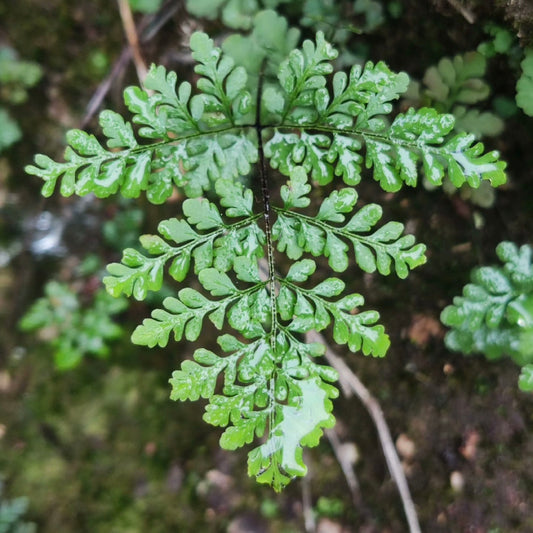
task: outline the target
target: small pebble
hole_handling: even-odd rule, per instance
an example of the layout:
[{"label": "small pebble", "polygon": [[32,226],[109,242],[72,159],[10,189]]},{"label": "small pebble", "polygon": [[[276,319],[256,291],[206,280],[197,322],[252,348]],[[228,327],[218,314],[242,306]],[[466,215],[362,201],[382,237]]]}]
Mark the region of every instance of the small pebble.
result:
[{"label": "small pebble", "polygon": [[446,514],[442,512],[437,516],[437,523],[440,525],[445,525],[447,522]]},{"label": "small pebble", "polygon": [[337,522],[334,521],[328,518],[321,518],[316,529],[317,533],[343,533],[343,526]]},{"label": "small pebble", "polygon": [[446,363],[443,368],[443,371],[445,375],[450,375],[454,373],[455,369],[450,363]]},{"label": "small pebble", "polygon": [[2,371],[1,373],[0,371],[0,392],[8,392],[10,388],[11,384],[11,378],[10,374],[6,371]]},{"label": "small pebble", "polygon": [[354,465],[358,462],[360,458],[360,454],[358,449],[354,442],[347,442],[342,444],[341,445],[339,451],[340,455],[348,462],[352,465]]},{"label": "small pebble", "polygon": [[450,484],[453,491],[453,492],[457,493],[461,493],[463,491],[465,483],[464,478],[461,472],[457,471],[453,471],[450,476]]},{"label": "small pebble", "polygon": [[480,434],[476,430],[472,430],[467,433],[465,437],[463,446],[460,449],[461,454],[469,461],[474,461],[476,457],[478,448],[481,438]]},{"label": "small pebble", "polygon": [[398,452],[407,462],[413,459],[416,453],[416,446],[413,440],[410,439],[407,435],[402,433],[398,437],[395,444]]}]

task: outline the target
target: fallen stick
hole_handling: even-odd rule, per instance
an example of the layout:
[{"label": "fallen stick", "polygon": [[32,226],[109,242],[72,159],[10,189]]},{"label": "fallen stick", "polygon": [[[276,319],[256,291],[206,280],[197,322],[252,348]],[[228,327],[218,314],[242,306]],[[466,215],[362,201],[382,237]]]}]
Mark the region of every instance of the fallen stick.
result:
[{"label": "fallen stick", "polygon": [[339,372],[339,380],[342,388],[349,388],[357,395],[369,413],[376,427],[378,435],[385,457],[390,474],[397,487],[409,527],[410,533],[421,533],[417,514],[400,460],[398,456],[387,424],[380,406],[377,401],[359,379],[339,356],[331,349],[323,336],[317,332],[311,331],[306,334],[307,342],[319,342],[326,347],[325,359]]},{"label": "fallen stick", "polygon": [[148,71],[147,67],[140,50],[138,34],[128,0],[117,0],[120,14],[124,30],[132,55],[133,60],[137,73],[140,84],[143,85]]}]

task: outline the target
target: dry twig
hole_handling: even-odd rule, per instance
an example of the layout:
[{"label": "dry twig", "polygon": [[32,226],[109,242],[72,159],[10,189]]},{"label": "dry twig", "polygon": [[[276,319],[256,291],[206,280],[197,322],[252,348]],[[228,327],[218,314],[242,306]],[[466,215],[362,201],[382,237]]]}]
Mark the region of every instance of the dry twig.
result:
[{"label": "dry twig", "polygon": [[316,530],[316,523],[314,513],[312,507],[312,503],[310,485],[310,481],[309,476],[305,476],[302,480],[302,501],[303,509],[304,525],[306,533],[314,533]]},{"label": "dry twig", "polygon": [[342,445],[337,434],[334,429],[329,429],[325,431],[325,433],[328,439],[343,473],[352,495],[352,501],[357,508],[361,508],[362,501],[359,483],[354,471],[352,463],[346,458],[346,454],[342,450]]},{"label": "dry twig", "polygon": [[[81,124],[81,128],[85,128],[92,118],[97,112],[101,105],[103,100],[109,91],[114,82],[120,75],[132,57],[132,48],[128,45],[123,48],[119,57],[115,62],[109,75],[101,83],[88,103],[86,113]],[[139,41],[141,44],[149,41],[154,38],[167,21],[173,16],[180,7],[180,3],[176,1],[170,1],[165,4],[155,15],[143,18],[139,26]]]},{"label": "dry twig", "polygon": [[129,44],[139,80],[142,85],[147,74],[148,70],[145,62],[140,51],[139,40],[136,27],[128,0],[117,0],[120,14],[125,34]]},{"label": "dry twig", "polygon": [[398,456],[387,424],[380,406],[376,400],[358,378],[338,355],[334,353],[322,335],[313,331],[306,334],[307,342],[319,342],[327,348],[325,356],[328,361],[339,373],[339,381],[345,387],[349,387],[359,398],[369,413],[375,424],[390,473],[398,489],[409,527],[410,533],[420,533],[421,531],[416,511],[402,466]]},{"label": "dry twig", "polygon": [[475,23],[475,17],[473,13],[464,6],[457,0],[448,0],[448,3],[455,9],[471,24]]}]

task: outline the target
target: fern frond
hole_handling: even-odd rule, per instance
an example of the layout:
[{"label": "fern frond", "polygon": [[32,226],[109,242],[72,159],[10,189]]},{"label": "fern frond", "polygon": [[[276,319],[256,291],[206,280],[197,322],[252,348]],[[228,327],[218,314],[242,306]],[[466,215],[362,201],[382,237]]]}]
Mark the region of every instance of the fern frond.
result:
[{"label": "fern frond", "polygon": [[234,59],[237,65],[243,66],[246,70],[248,77],[248,88],[252,94],[256,93],[261,72],[263,83],[268,83],[275,79],[279,65],[297,45],[301,32],[296,28],[289,28],[287,19],[270,9],[260,11],[253,17],[251,33],[247,36],[237,33],[232,34],[224,40],[222,47],[223,51]]},{"label": "fern frond", "polygon": [[428,98],[441,104],[448,111],[454,104],[473,104],[485,100],[490,92],[490,88],[483,78],[486,72],[486,58],[478,52],[474,51],[461,55],[457,55],[452,58],[442,58],[437,65],[429,68],[425,72],[423,80],[426,87],[425,92]]},{"label": "fern frond", "polygon": [[[227,275],[213,268],[207,268],[200,271],[199,278],[201,285],[214,296],[224,296],[223,300],[209,300],[197,291],[191,288],[181,289],[178,294],[179,298],[166,298],[163,303],[165,310],[157,309],[152,313],[152,319],[147,319],[133,332],[132,341],[137,344],[153,347],[157,344],[161,346],[166,346],[171,332],[173,332],[175,340],[179,341],[184,336],[189,341],[197,340],[201,332],[203,318],[207,315],[217,328],[221,330],[226,314],[230,324],[245,336],[262,331],[260,316],[264,315],[263,308],[266,294],[262,285],[257,277],[258,283],[248,290],[238,290]],[[243,320],[243,300],[251,306]],[[254,316],[254,310],[260,314]],[[233,309],[231,306],[237,302]]]},{"label": "fern frond", "polygon": [[[228,334],[218,337],[224,357],[201,348],[195,352],[193,361],[184,361],[180,370],[175,372],[171,381],[174,399],[193,400],[202,397],[209,399],[204,419],[213,425],[226,427],[220,441],[223,448],[232,449],[252,442],[256,436],[267,434],[267,443],[252,450],[249,456],[249,470],[261,482],[271,482],[278,491],[295,475],[303,475],[306,470],[302,460],[302,446],[315,445],[324,428],[333,424],[331,399],[338,393],[330,383],[336,379],[336,372],[311,360],[324,352],[323,346],[303,344],[297,337],[312,330],[321,330],[332,324],[335,342],[347,345],[350,350],[383,357],[390,343],[382,325],[377,324],[380,315],[374,311],[360,311],[365,299],[357,294],[343,295],[345,284],[337,278],[329,278],[308,289],[303,286],[315,272],[315,262],[307,259],[294,263],[285,276],[275,275],[273,282],[260,280],[258,260],[264,255],[266,242],[254,211],[252,191],[231,180],[219,179],[214,186],[222,209],[205,199],[187,199],[182,206],[186,220],[171,219],[160,224],[160,236],[145,236],[140,240],[151,257],[133,254],[139,265],[110,265],[106,283],[109,290],[119,293],[133,291],[134,296],[142,298],[148,289],[158,289],[151,281],[161,284],[164,266],[171,260],[181,268],[170,266],[170,272],[176,279],[184,276],[192,256],[202,291],[183,287],[175,297],[165,298],[162,309],[157,309],[132,334],[133,343],[148,346],[166,346],[172,334],[175,340],[198,340],[206,317],[220,330],[225,327],[231,327],[242,340]],[[320,223],[343,223],[358,198],[353,188],[331,193],[320,209],[317,219]],[[299,168],[281,192],[286,209],[307,207],[310,187],[303,170]],[[249,234],[241,241],[242,249],[226,251],[227,234],[246,230]],[[232,259],[225,273],[216,265],[216,250],[223,248]],[[204,260],[205,249],[195,256],[195,252],[208,242],[213,255]],[[220,374],[224,376],[222,391],[216,388]],[[365,230],[369,223],[360,219],[359,226]],[[238,219],[233,225],[225,219]],[[295,417],[301,422],[294,428]]]},{"label": "fern frond", "polygon": [[[301,380],[287,380],[289,404],[279,403],[272,413],[274,424],[266,442],[249,453],[248,468],[249,475],[255,475],[258,482],[270,484],[275,490],[280,491],[294,476],[304,476],[307,472],[307,468],[302,460],[302,446],[312,447],[317,445],[324,429],[333,427],[335,420],[331,413],[332,407],[331,399],[337,397],[337,390],[333,387],[316,378]],[[289,401],[296,398],[296,402]]]},{"label": "fern frond", "polygon": [[[317,114],[311,107],[316,90],[325,86],[326,82],[325,74],[329,74],[334,70],[330,62],[338,56],[338,52],[325,40],[322,32],[317,32],[316,44],[309,40],[304,41],[302,48],[293,50],[285,61],[280,64],[278,76],[281,89],[285,92],[283,109],[281,113],[281,122],[291,122],[295,124],[306,124],[312,121]],[[265,94],[267,110],[268,106],[269,95]]]},{"label": "fern frond", "polygon": [[325,74],[332,73],[328,61],[336,54],[323,46],[323,36],[318,32],[316,48],[309,40],[304,43],[304,51],[324,50],[322,54],[294,53],[280,67],[279,76],[282,93],[264,92],[264,106],[272,112],[274,130],[265,145],[265,154],[270,160],[270,165],[288,176],[296,166],[302,165],[319,184],[327,184],[335,176],[342,176],[348,185],[355,185],[361,180],[361,162],[374,171],[374,177],[386,191],[396,192],[405,184],[412,186],[417,184],[420,165],[431,184],[440,185],[447,170],[454,185],[459,186],[466,182],[473,187],[478,187],[482,179],[489,180],[494,187],[505,182],[505,163],[499,160],[498,152],[483,153],[484,148],[481,143],[476,143],[473,135],[462,134],[450,136],[454,123],[453,115],[441,114],[430,108],[410,109],[407,113],[398,115],[389,127],[383,117],[392,111],[391,102],[407,89],[408,76],[391,72],[384,63],[368,63],[365,68],[353,67],[349,76],[343,73],[336,73],[332,81],[332,95],[327,88]]},{"label": "fern frond", "polygon": [[475,141],[474,135],[458,134],[445,143],[444,138],[453,128],[453,117],[449,115],[438,115],[433,109],[422,109],[417,111],[413,110],[396,118],[386,135],[378,135],[361,131],[352,134],[332,133],[307,134],[304,130],[300,135],[289,132],[283,132],[278,128],[265,146],[265,155],[269,157],[271,166],[286,175],[299,165],[303,166],[321,186],[332,181],[334,175],[341,176],[346,184],[355,185],[360,182],[363,158],[362,147],[366,146],[365,166],[374,170],[374,178],[386,192],[397,192],[404,184],[416,187],[419,173],[418,167],[422,166],[425,175],[432,184],[440,186],[446,170],[453,184],[459,187],[466,182],[473,187],[478,187],[482,179],[489,180],[494,187],[505,182],[505,163],[499,159],[499,154],[495,151],[483,153],[484,145]]},{"label": "fern frond", "polygon": [[256,134],[252,128],[241,130],[234,127],[254,112],[250,93],[245,89],[246,73],[242,67],[235,67],[233,60],[221,52],[205,34],[196,34],[191,42],[194,57],[198,60],[197,72],[202,75],[198,82],[199,93],[191,97],[191,85],[184,81],[176,88],[177,78],[175,73],[166,71],[162,66],[152,66],[145,81],[145,86],[151,93],[134,86],[125,90],[124,99],[128,108],[133,114],[133,123],[139,125],[138,136],[155,142],[145,145],[139,144],[130,123],[114,112],[106,110],[101,113],[99,119],[109,149],[104,148],[94,136],[79,130],[71,130],[67,135],[68,148],[65,153],[65,163],[59,163],[41,154],[35,157],[35,165],[27,166],[26,171],[45,180],[42,194],[50,197],[60,179],[60,191],[63,196],[93,194],[102,198],[120,192],[125,197],[134,198],[145,192],[152,203],[162,203],[171,196],[174,187],[183,187],[189,196],[198,196],[220,177],[233,178],[247,175],[258,158]]},{"label": "fern frond", "polygon": [[390,274],[392,262],[398,277],[405,278],[408,274],[408,270],[425,263],[425,245],[416,243],[412,235],[402,235],[403,225],[397,222],[390,222],[373,232],[369,233],[381,218],[382,210],[378,204],[368,204],[358,211],[343,225],[338,225],[346,221],[346,213],[350,213],[358,198],[355,189],[345,188],[332,192],[323,202],[316,216],[310,216],[295,211],[292,207],[306,207],[310,200],[305,196],[310,190],[305,173],[301,167],[296,167],[287,185],[282,190],[283,208],[274,208],[278,216],[273,228],[273,238],[278,244],[278,250],[286,253],[290,259],[298,259],[306,252],[316,256],[328,256],[330,268],[339,273],[347,269],[349,264],[347,241],[352,245],[357,263],[362,270],[371,273],[377,270],[384,275]]},{"label": "fern frond", "polygon": [[245,69],[241,66],[235,66],[234,60],[230,56],[223,54],[221,48],[215,47],[212,40],[205,33],[197,32],[192,35],[190,43],[193,58],[199,63],[195,66],[195,72],[203,76],[198,80],[197,87],[201,92],[200,97],[206,112],[202,119],[209,128],[238,124],[241,119],[254,110],[254,103],[249,93],[246,89],[247,74]]},{"label": "fern frond", "polygon": [[75,291],[66,284],[52,281],[46,284],[44,296],[36,301],[21,319],[18,326],[24,331],[30,331],[47,329],[53,333],[50,343],[54,350],[54,359],[55,367],[59,370],[69,370],[77,366],[82,360],[85,355],[90,354],[102,358],[108,357],[110,353],[109,341],[119,338],[123,334],[123,330],[118,324],[114,323],[112,315],[118,314],[127,307],[127,301],[123,298],[113,298],[101,288],[95,294],[90,306],[83,306]]},{"label": "fern frond", "polygon": [[330,95],[326,88],[320,88],[315,92],[314,104],[319,113],[318,123],[340,129],[363,129],[376,132],[384,130],[386,124],[381,116],[389,114],[392,110],[392,102],[408,89],[409,77],[404,73],[393,73],[383,61],[376,64],[368,62],[362,67],[358,65],[352,67],[348,77],[344,72],[336,72],[332,81],[333,97],[330,102]]},{"label": "fern frond", "polygon": [[[195,400],[201,397],[209,399],[204,417],[205,421],[215,426],[226,427],[219,444],[225,449],[234,450],[269,432],[265,443],[251,450],[249,454],[249,474],[256,476],[259,482],[271,484],[278,492],[295,476],[304,475],[307,471],[302,459],[302,446],[316,446],[324,428],[334,425],[331,400],[339,394],[329,382],[337,380],[336,372],[331,369],[314,364],[308,357],[321,354],[323,349],[315,345],[307,345],[280,332],[274,350],[268,337],[260,337],[247,345],[230,335],[220,336],[218,342],[226,355],[222,357],[203,349],[196,350],[193,361],[185,361],[180,371],[175,371],[171,380],[173,388],[172,399]],[[222,372],[224,376],[223,394],[214,394],[218,377]]]},{"label": "fern frond", "polygon": [[[407,87],[408,76],[391,72],[383,62],[353,68],[349,75],[332,72],[337,53],[320,32],[281,60],[287,51],[274,43],[276,32],[294,36],[272,11],[257,15],[251,39],[251,57],[260,58],[250,74],[202,32],[191,36],[192,57],[196,60],[197,90],[161,67],[152,67],[145,83],[146,89],[126,88],[125,101],[133,116],[131,124],[112,111],[99,115],[107,149],[93,136],[74,129],[62,164],[39,154],[27,171],[44,179],[43,194],[50,195],[59,182],[63,195],[93,193],[101,198],[117,192],[132,198],[146,192],[149,202],[162,203],[179,187],[187,198],[182,205],[183,216],[160,222],[157,235],[141,236],[142,252],[126,248],[121,263],[110,264],[104,283],[113,296],[125,294],[140,300],[161,288],[166,271],[179,284],[194,272],[200,286],[181,288],[134,331],[132,341],[143,346],[166,346],[169,339],[194,341],[199,339],[207,317],[218,330],[229,329],[234,333],[218,336],[221,355],[200,347],[171,377],[173,400],[208,399],[204,420],[224,429],[220,442],[225,449],[235,449],[263,436],[266,441],[249,452],[248,472],[279,490],[293,477],[305,474],[301,447],[316,445],[323,430],[334,423],[331,400],[337,396],[335,370],[314,361],[325,352],[324,346],[302,342],[304,334],[331,327],[334,340],[366,355],[383,357],[390,343],[376,311],[362,309],[364,296],[345,292],[345,282],[335,277],[314,281],[316,265],[310,257],[325,256],[334,272],[345,272],[350,265],[350,248],[361,270],[388,275],[393,268],[400,279],[425,261],[425,246],[403,232],[403,225],[394,221],[377,228],[383,209],[374,203],[356,209],[358,194],[351,186],[358,184],[366,165],[386,191],[396,191],[404,184],[416,186],[420,166],[432,182],[438,184],[446,171],[457,186],[466,181],[476,186],[482,178],[497,184],[504,180],[504,163],[468,135],[449,136],[454,119],[430,109],[411,110],[388,121],[393,103]],[[313,212],[309,213],[311,186],[330,183],[338,175],[348,187],[334,189]],[[262,202],[255,204],[253,189],[241,184],[240,176],[253,179],[252,165],[260,159],[259,177]],[[268,163],[289,178],[277,195],[269,193]],[[273,63],[279,61],[276,80],[270,75]],[[260,269],[263,256],[267,259],[267,274]],[[280,252],[291,260],[288,267]]]},{"label": "fern frond", "polygon": [[477,352],[483,353],[490,359],[500,358],[504,355],[510,356],[519,364],[533,363],[533,350],[530,342],[524,342],[524,335],[533,331],[533,265],[532,261],[533,249],[525,244],[519,250],[513,243],[503,242],[497,248],[497,254],[504,263],[503,267],[482,267],[472,271],[471,282],[464,287],[463,295],[454,298],[454,303],[443,310],[441,317],[443,323],[452,328],[446,335],[446,344],[450,349],[468,354]]},{"label": "fern frond", "polygon": [[356,352],[360,350],[366,355],[371,354],[378,357],[384,356],[390,344],[388,337],[384,332],[383,326],[375,324],[379,318],[379,314],[374,311],[359,312],[359,308],[364,304],[364,298],[358,294],[350,294],[336,301],[331,301],[330,298],[340,295],[345,287],[344,282],[337,278],[328,278],[312,289],[304,289],[296,284],[305,281],[315,270],[315,262],[309,259],[305,259],[292,265],[286,277],[278,279],[281,286],[278,298],[278,311],[282,320],[289,321],[286,330],[297,333],[306,333],[313,330],[320,331],[326,328],[333,318],[333,333],[335,341],[339,344],[347,344],[351,351]]},{"label": "fern frond", "polygon": [[168,271],[174,280],[181,282],[186,278],[192,262],[196,274],[207,268],[214,266],[221,271],[227,271],[232,268],[235,258],[257,256],[261,257],[263,253],[264,233],[257,225],[256,221],[260,215],[252,212],[252,193],[237,183],[226,180],[218,180],[216,188],[222,199],[222,205],[227,206],[226,217],[247,217],[235,223],[224,223],[217,206],[205,199],[197,198],[184,200],[183,211],[187,220],[171,219],[163,221],[158,226],[159,235],[143,235],[140,240],[142,246],[151,256],[146,256],[137,250],[129,248],[124,251],[121,263],[113,263],[108,266],[109,275],[103,279],[108,291],[115,296],[122,294],[132,295],[138,300],[144,300],[149,291],[161,290],[165,266],[171,261]]}]

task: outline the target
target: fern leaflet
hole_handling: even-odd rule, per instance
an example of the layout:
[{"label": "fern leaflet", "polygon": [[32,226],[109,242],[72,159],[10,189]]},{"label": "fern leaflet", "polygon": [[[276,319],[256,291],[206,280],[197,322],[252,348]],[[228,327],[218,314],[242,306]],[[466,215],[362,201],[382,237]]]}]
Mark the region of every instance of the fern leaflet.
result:
[{"label": "fern leaflet", "polygon": [[511,242],[504,242],[499,244],[496,250],[499,257],[504,263],[503,267],[481,267],[472,271],[471,282],[464,287],[463,295],[454,298],[453,304],[444,309],[441,316],[442,323],[452,328],[446,335],[446,343],[449,348],[467,354],[478,352],[483,353],[490,359],[496,359],[506,355],[512,357],[515,362],[522,366],[533,363],[533,351],[531,341],[533,334],[533,278],[532,247],[525,245],[519,248]]}]

